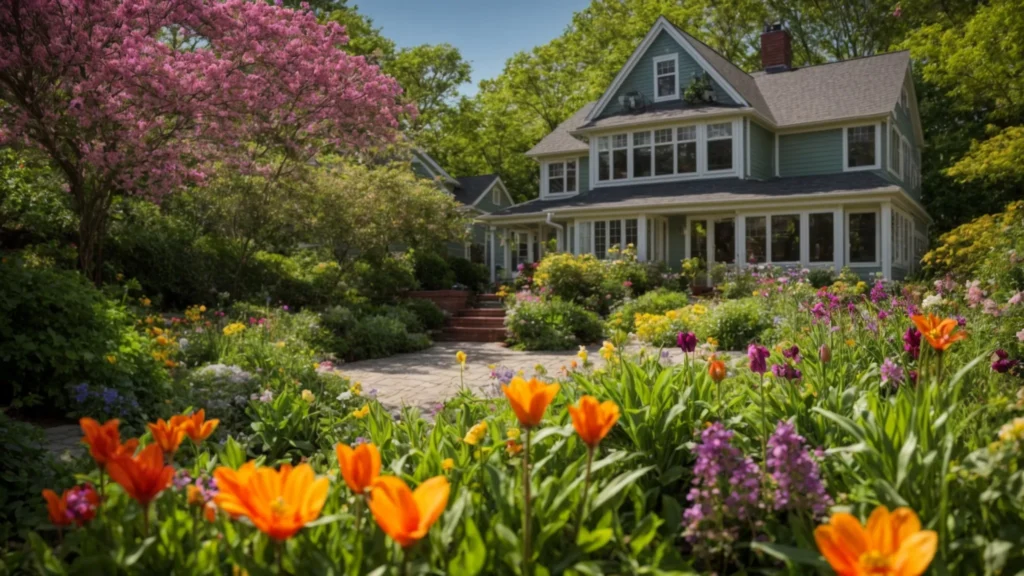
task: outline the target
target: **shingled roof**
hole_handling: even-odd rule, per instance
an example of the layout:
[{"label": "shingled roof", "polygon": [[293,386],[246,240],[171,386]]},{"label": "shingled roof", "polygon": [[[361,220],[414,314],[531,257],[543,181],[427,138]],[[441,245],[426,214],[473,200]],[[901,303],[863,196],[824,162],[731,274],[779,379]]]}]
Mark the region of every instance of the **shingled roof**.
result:
[{"label": "shingled roof", "polygon": [[840,174],[777,178],[765,181],[746,179],[714,179],[615,186],[597,188],[585,194],[561,200],[546,201],[538,199],[523,203],[492,213],[490,217],[522,216],[576,209],[641,209],[651,206],[656,206],[765,200],[789,197],[812,197],[854,192],[863,193],[891,191],[895,186],[879,175],[869,172],[851,172]]},{"label": "shingled roof", "polygon": [[497,174],[482,175],[461,177],[456,178],[458,184],[454,191],[454,198],[466,206],[472,206],[475,202],[499,177]]},{"label": "shingled roof", "polygon": [[[910,63],[909,51],[902,51],[800,68],[769,74],[762,72],[748,74],[707,45],[665,20],[685,40],[690,43],[701,56],[757,112],[776,128],[784,128],[888,114],[897,104]],[[591,101],[576,112],[529,151],[528,156],[579,153],[587,152],[588,145],[577,136],[586,130],[696,117],[730,111],[728,106],[688,106],[680,102],[667,105],[655,105],[640,113],[626,113],[585,121],[596,103]]]}]

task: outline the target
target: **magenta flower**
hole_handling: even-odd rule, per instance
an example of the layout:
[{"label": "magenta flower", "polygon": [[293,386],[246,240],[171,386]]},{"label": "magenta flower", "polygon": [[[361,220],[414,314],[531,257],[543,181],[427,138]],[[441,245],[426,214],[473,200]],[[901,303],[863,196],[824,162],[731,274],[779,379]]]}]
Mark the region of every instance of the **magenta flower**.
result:
[{"label": "magenta flower", "polygon": [[994,352],[993,357],[994,359],[991,365],[992,371],[1003,374],[1009,372],[1012,368],[1018,364],[1018,360],[1009,359],[1008,354],[1005,350],[999,349]]},{"label": "magenta flower", "polygon": [[895,363],[887,357],[883,362],[880,368],[882,383],[888,383],[894,386],[900,385],[904,378],[904,372],[902,367]]},{"label": "magenta flower", "polygon": [[751,371],[760,374],[764,374],[767,370],[766,360],[770,355],[768,349],[763,346],[756,344],[751,344],[748,348],[749,367]]},{"label": "magenta flower", "polygon": [[695,334],[691,332],[679,332],[677,335],[677,345],[683,352],[688,353],[694,352],[697,343],[697,339]]},{"label": "magenta flower", "polygon": [[789,364],[773,364],[771,368],[772,374],[778,378],[789,380],[799,380],[802,376],[801,371]]},{"label": "magenta flower", "polygon": [[904,349],[913,359],[917,359],[920,353],[921,337],[921,333],[913,326],[907,329],[903,336],[904,345]]}]

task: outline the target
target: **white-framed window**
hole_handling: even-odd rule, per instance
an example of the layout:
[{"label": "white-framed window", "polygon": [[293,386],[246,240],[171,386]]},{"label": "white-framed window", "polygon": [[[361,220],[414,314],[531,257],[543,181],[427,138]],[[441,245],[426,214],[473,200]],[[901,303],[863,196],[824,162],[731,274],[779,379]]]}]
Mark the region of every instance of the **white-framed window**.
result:
[{"label": "white-framed window", "polygon": [[651,132],[645,131],[632,133],[633,143],[633,178],[644,178],[652,176],[653,172],[653,160],[652,137]]},{"label": "white-framed window", "polygon": [[654,86],[655,102],[660,102],[679,98],[678,63],[678,58],[677,54],[670,54],[661,56],[655,57],[653,61],[654,71]]},{"label": "white-framed window", "polygon": [[554,195],[572,193],[577,192],[577,160],[566,160],[564,161],[551,162],[547,164],[547,188],[548,194]]},{"label": "white-framed window", "polygon": [[697,126],[694,125],[690,126],[678,127],[676,130],[676,174],[691,174],[696,173],[698,168],[697,149]]},{"label": "white-framed window", "polygon": [[712,172],[733,170],[733,147],[732,130],[733,126],[731,122],[707,124],[707,171]]},{"label": "white-framed window", "polygon": [[629,145],[629,139],[627,134],[619,134],[611,136],[611,146],[612,144],[611,156],[612,160],[611,165],[611,174],[613,180],[627,179],[629,175],[628,163]]},{"label": "white-framed window", "polygon": [[491,199],[493,204],[500,206],[502,197],[501,191],[496,185],[492,190],[492,197]]},{"label": "white-framed window", "polygon": [[878,254],[880,246],[879,236],[880,220],[878,211],[850,211],[846,215],[847,244],[846,249],[846,261],[852,266],[877,266],[879,262]]},{"label": "white-framed window", "polygon": [[578,223],[581,231],[591,227],[593,231],[592,244],[589,235],[581,235],[579,246],[579,253],[592,253],[601,260],[616,255],[610,252],[613,247],[619,247],[618,255],[629,246],[636,248],[638,239],[638,220],[634,218],[591,221]]},{"label": "white-framed window", "polygon": [[902,137],[897,127],[892,125],[889,132],[889,139],[888,143],[889,149],[888,168],[891,173],[903,179],[902,150]]},{"label": "white-framed window", "polygon": [[902,108],[905,112],[909,113],[909,92],[906,86],[904,86],[901,91],[900,104]]},{"label": "white-framed window", "polygon": [[901,139],[901,175],[905,183],[911,178],[910,161],[910,157],[911,153],[909,141],[905,137]]},{"label": "white-framed window", "polygon": [[809,261],[813,263],[834,262],[834,215],[831,211],[822,213],[812,213],[808,215],[809,251]]},{"label": "white-framed window", "polygon": [[880,151],[881,143],[879,131],[880,124],[870,124],[866,125],[845,127],[843,131],[843,161],[844,171],[853,171],[879,169],[881,165]]},{"label": "white-framed window", "polygon": [[671,128],[654,130],[654,176],[665,176],[675,174],[675,159],[673,129]]}]

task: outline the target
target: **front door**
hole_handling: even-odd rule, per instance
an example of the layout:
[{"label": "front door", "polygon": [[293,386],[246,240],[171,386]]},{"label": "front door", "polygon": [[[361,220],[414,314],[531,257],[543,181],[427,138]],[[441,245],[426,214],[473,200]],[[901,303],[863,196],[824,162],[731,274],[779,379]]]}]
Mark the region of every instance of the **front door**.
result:
[{"label": "front door", "polygon": [[714,224],[713,245],[714,263],[735,264],[735,219],[730,217],[715,220]]}]

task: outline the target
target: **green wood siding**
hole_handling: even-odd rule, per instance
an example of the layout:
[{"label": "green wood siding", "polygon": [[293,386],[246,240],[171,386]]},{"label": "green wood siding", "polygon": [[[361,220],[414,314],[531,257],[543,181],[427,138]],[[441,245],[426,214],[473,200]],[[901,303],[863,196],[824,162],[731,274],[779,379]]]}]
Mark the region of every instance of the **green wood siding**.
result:
[{"label": "green wood siding", "polygon": [[750,121],[749,137],[750,141],[750,177],[757,179],[768,179],[774,176],[774,149],[775,141],[773,133],[754,121]]},{"label": "green wood siding", "polygon": [[784,135],[779,136],[779,171],[781,177],[837,173],[842,172],[842,143],[843,137],[841,128],[821,131]]},{"label": "green wood siding", "polygon": [[499,202],[495,203],[492,199],[494,194],[494,190],[501,185],[495,184],[495,188],[493,188],[489,191],[473,206],[486,213],[494,212],[502,208],[511,205],[503,193],[499,194]]},{"label": "green wood siding", "polygon": [[590,190],[589,181],[589,156],[583,156],[579,158],[578,165],[578,189],[580,193],[585,193]]},{"label": "green wood siding", "polygon": [[[668,33],[663,30],[639,59],[622,84],[612,97],[600,117],[612,116],[626,111],[617,101],[620,95],[636,91],[644,95],[650,105],[654,103],[654,57],[672,54],[678,54],[678,68],[677,79],[680,83],[679,95],[682,96],[695,74],[703,74],[704,70]],[[712,81],[717,102],[725,104],[736,104],[717,82]]]}]

